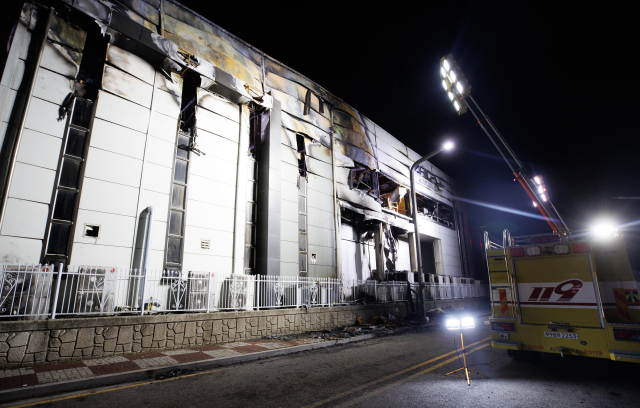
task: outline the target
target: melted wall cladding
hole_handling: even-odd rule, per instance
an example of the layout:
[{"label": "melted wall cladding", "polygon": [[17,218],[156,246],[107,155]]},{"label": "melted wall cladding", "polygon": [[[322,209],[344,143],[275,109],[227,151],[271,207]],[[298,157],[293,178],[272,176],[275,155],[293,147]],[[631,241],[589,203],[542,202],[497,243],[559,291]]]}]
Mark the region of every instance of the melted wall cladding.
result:
[{"label": "melted wall cladding", "polygon": [[364,165],[373,170],[378,169],[378,164],[375,158],[362,149],[356,147],[342,141],[336,138],[336,146],[335,151],[355,161]]},{"label": "melted wall cladding", "polygon": [[86,32],[83,30],[65,21],[61,16],[56,13],[54,14],[48,34],[48,38],[52,41],[66,45],[76,51],[83,51],[84,49],[86,38]]},{"label": "melted wall cladding", "polygon": [[251,46],[245,43],[229,33],[198,15],[178,2],[171,0],[165,0],[164,6],[165,16],[170,16],[178,20],[202,31],[218,37],[230,44],[237,50],[256,64],[260,66],[262,63],[262,54]]},{"label": "melted wall cladding", "polygon": [[106,65],[104,69],[102,85],[103,89],[121,97],[136,103],[150,109],[153,92],[153,87],[149,84],[116,68]]},{"label": "melted wall cladding", "polygon": [[314,110],[310,110],[309,115],[304,115],[304,104],[296,98],[273,89],[271,91],[274,98],[280,101],[282,105],[282,110],[306,122],[308,122],[328,133],[330,132],[331,121]]},{"label": "melted wall cladding", "polygon": [[114,45],[110,44],[108,48],[107,57],[107,62],[108,62],[124,71],[149,84],[153,85],[155,77],[155,68],[143,59]]},{"label": "melted wall cladding", "polygon": [[[181,48],[207,59],[212,63],[221,62],[219,66],[230,73],[237,72],[240,68],[248,73],[243,77],[239,77],[254,87],[261,88],[262,74],[261,66],[255,63],[225,41],[218,37],[193,27],[169,16],[165,16],[165,30],[182,37],[182,43],[191,42],[192,51],[184,47]],[[210,54],[217,59],[210,59],[206,57]]]},{"label": "melted wall cladding", "polygon": [[[303,102],[305,100],[308,89],[297,83],[279,76],[271,72],[266,72],[265,79],[265,86],[269,89],[274,89],[294,97]],[[320,112],[319,105],[319,100],[316,94],[312,94],[310,100],[311,109],[315,110],[316,112]],[[330,118],[329,110],[325,105],[325,111],[323,115],[328,118]]]},{"label": "melted wall cladding", "polygon": [[306,135],[315,140],[317,140],[325,146],[331,146],[331,138],[329,134],[309,123],[298,119],[285,111],[283,111],[281,116],[282,126],[294,132],[298,132]]},{"label": "melted wall cladding", "polygon": [[76,78],[82,58],[82,53],[74,51],[67,47],[54,43],[46,42],[42,57],[41,66],[50,70],[58,73],[69,78]]},{"label": "melted wall cladding", "polygon": [[372,197],[366,194],[362,197],[358,196],[358,194],[355,190],[351,190],[347,185],[340,183],[336,183],[337,190],[337,194],[338,198],[345,200],[354,205],[364,208],[372,210],[377,212],[381,212],[381,204]]},{"label": "melted wall cladding", "polygon": [[146,20],[156,25],[160,25],[159,1],[158,3],[158,7],[153,6],[145,1],[139,0],[116,0],[128,7],[139,15]]}]

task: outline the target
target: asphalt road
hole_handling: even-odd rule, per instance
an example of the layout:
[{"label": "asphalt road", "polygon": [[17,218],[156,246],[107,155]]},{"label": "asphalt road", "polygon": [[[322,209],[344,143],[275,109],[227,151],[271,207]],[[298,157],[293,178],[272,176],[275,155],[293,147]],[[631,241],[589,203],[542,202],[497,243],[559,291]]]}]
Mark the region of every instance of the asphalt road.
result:
[{"label": "asphalt road", "polygon": [[627,407],[640,406],[640,365],[595,359],[548,357],[535,362],[512,361],[503,350],[492,349],[488,344],[489,329],[484,325],[465,334],[465,344],[478,343],[468,348],[467,364],[489,377],[474,377],[470,387],[462,377],[443,375],[461,366],[453,344],[459,347],[459,335],[439,328],[431,328],[399,335],[205,371],[174,379],[127,384],[63,397],[49,397],[36,402],[42,407],[69,407],[114,408],[134,406],[139,407],[335,407],[548,407]]}]

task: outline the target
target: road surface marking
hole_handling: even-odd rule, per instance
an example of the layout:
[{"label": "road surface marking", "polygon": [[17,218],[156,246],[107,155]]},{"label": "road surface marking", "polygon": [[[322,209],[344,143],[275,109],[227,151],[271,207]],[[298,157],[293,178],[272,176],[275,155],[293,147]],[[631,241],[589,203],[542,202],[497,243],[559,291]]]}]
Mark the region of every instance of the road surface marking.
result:
[{"label": "road surface marking", "polygon": [[[386,381],[408,372],[446,357],[458,352],[454,350],[418,364],[395,373],[356,387],[323,400],[314,403],[302,408],[312,408],[320,406],[349,395],[382,382]],[[491,339],[491,336],[466,346],[466,348],[470,348],[475,345]],[[458,358],[457,355],[454,359]]]},{"label": "road surface marking", "polygon": [[[334,407],[339,408],[345,408],[351,406],[356,403],[372,397],[388,390],[409,381],[459,359],[460,357],[456,356],[419,372],[377,389],[361,396]],[[467,355],[491,345],[487,343],[466,352]]]},{"label": "road surface marking", "polygon": [[95,395],[108,392],[131,388],[157,383],[161,383],[189,377],[192,377],[217,372],[228,369],[233,367],[224,367],[222,368],[189,374],[181,376],[173,377],[160,380],[156,380],[132,384],[95,391],[78,394],[70,395],[62,397],[39,401],[18,405],[11,406],[11,408],[16,408],[27,407],[49,403],[57,402],[81,397]]}]

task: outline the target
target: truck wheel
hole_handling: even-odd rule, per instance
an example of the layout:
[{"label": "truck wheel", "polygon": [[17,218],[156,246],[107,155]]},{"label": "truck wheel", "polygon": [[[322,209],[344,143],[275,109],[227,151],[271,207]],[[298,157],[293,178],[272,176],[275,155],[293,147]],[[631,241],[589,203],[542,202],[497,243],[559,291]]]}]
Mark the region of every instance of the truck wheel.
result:
[{"label": "truck wheel", "polygon": [[507,355],[514,360],[519,361],[536,361],[539,357],[539,353],[534,351],[524,350],[507,350]]}]

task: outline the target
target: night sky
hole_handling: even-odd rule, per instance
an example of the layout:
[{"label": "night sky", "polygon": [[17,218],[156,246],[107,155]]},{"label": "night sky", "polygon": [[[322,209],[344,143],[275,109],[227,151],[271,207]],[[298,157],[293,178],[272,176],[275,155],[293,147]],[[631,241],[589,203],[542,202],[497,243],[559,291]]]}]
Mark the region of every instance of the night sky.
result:
[{"label": "night sky", "polygon": [[[638,159],[640,143],[636,119],[640,86],[635,60],[640,37],[639,6],[629,3],[583,3],[577,7],[518,2],[501,3],[423,2],[421,6],[389,2],[372,3],[264,2],[242,11],[233,3],[182,0],[185,5],[337,95],[417,152],[425,155],[447,139],[454,139],[458,149],[433,159],[433,163],[460,182],[465,198],[539,215],[537,210],[469,112],[458,117],[441,87],[439,77],[439,58],[451,52],[472,86],[472,95],[500,130],[531,174],[543,175],[552,200],[571,229],[588,229],[599,218],[607,218],[620,225],[640,219],[640,200],[611,200],[611,196],[640,197]],[[545,221],[467,204],[469,224],[476,238],[486,228],[497,241],[505,227],[514,235],[551,232]],[[638,244],[631,227],[626,232],[632,252]]]}]

